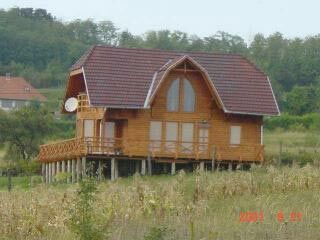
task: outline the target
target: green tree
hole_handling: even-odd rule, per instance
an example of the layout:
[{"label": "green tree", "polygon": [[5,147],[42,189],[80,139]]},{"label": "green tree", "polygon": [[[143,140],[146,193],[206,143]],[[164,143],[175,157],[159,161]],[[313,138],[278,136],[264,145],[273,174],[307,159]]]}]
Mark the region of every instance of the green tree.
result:
[{"label": "green tree", "polygon": [[[9,157],[16,158],[24,160],[29,161],[37,155],[39,146],[47,137],[50,133],[51,124],[52,122],[52,117],[44,108],[40,107],[38,103],[34,102],[29,106],[24,107],[20,109],[9,112],[5,112],[1,111],[0,118],[0,129],[1,135],[0,140],[9,144],[10,153],[11,153]],[[12,150],[16,151],[15,155]]]}]

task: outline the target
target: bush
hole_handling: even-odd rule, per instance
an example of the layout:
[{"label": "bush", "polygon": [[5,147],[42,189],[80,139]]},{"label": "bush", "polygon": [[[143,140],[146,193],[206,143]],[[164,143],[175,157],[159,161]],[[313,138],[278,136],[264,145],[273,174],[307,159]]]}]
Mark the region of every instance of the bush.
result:
[{"label": "bush", "polygon": [[301,131],[310,130],[314,130],[312,131],[319,130],[320,132],[320,114],[316,113],[310,113],[312,114],[308,114],[301,116],[295,116],[287,114],[284,114],[278,117],[269,118],[265,120],[264,125],[265,123],[265,129],[268,130],[274,130],[278,128],[281,128],[287,130]]}]

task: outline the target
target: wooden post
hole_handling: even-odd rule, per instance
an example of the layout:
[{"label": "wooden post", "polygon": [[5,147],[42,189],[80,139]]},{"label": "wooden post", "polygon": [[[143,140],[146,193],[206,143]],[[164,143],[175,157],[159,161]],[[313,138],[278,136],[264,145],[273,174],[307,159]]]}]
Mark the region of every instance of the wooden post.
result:
[{"label": "wooden post", "polygon": [[204,162],[202,160],[200,163],[200,171],[204,171]]},{"label": "wooden post", "polygon": [[211,165],[212,169],[210,170],[215,171],[215,148],[213,148],[212,158]]},{"label": "wooden post", "polygon": [[138,174],[140,173],[140,164],[138,160],[136,160],[135,163],[135,173]]},{"label": "wooden post", "polygon": [[60,166],[61,164],[59,160],[56,164],[56,172],[57,174],[60,173]]},{"label": "wooden post", "polygon": [[76,161],[74,158],[72,161],[72,183],[75,183],[76,181]]},{"label": "wooden post", "polygon": [[102,179],[102,160],[98,160],[98,180],[101,181]]},{"label": "wooden post", "polygon": [[82,157],[82,178],[85,178],[86,174],[86,157]]},{"label": "wooden post", "polygon": [[232,171],[232,162],[229,162],[228,166],[228,170],[231,171]]},{"label": "wooden post", "polygon": [[81,179],[81,162],[80,158],[78,158],[76,164],[76,171],[77,181],[78,183]]},{"label": "wooden post", "polygon": [[115,159],[115,165],[114,172],[115,170],[114,174],[114,178],[117,179],[119,176],[118,161],[119,160]]},{"label": "wooden post", "polygon": [[62,161],[61,167],[61,171],[63,174],[66,170],[66,162],[64,161]]},{"label": "wooden post", "polygon": [[141,175],[145,175],[146,173],[146,161],[144,158],[141,162]]},{"label": "wooden post", "polygon": [[148,162],[148,175],[152,175],[152,165],[150,153],[147,158]]},{"label": "wooden post", "polygon": [[115,179],[115,158],[111,158],[111,181],[114,181]]},{"label": "wooden post", "polygon": [[49,164],[47,163],[45,163],[46,169],[45,181],[48,185],[49,181]]},{"label": "wooden post", "polygon": [[42,176],[42,180],[43,182],[47,181],[45,180],[45,176],[46,172],[44,171],[46,171],[45,166],[46,168],[45,163],[43,163],[41,165],[42,167],[41,172]]},{"label": "wooden post", "polygon": [[71,160],[67,160],[67,172],[68,174],[67,183],[70,183],[70,179],[71,167]]},{"label": "wooden post", "polygon": [[176,166],[174,160],[171,164],[171,175],[175,175],[176,171]]},{"label": "wooden post", "polygon": [[51,169],[52,167],[51,163],[48,163],[49,170],[48,175],[49,176],[48,178],[48,182],[50,185],[52,178],[52,173]]},{"label": "wooden post", "polygon": [[52,182],[56,181],[55,180],[55,176],[56,172],[55,174],[56,167],[56,163],[54,162],[50,163],[52,164],[52,170],[51,168],[52,174]]}]

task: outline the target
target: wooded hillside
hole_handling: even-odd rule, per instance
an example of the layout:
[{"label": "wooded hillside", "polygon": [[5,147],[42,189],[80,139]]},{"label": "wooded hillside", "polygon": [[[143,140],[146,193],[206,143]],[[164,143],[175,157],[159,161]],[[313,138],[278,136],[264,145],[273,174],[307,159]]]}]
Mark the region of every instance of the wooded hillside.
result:
[{"label": "wooded hillside", "polygon": [[0,10],[0,75],[9,72],[13,75],[25,76],[34,86],[42,88],[64,86],[68,69],[91,44],[105,44],[124,47],[134,47],[153,48],[175,50],[221,52],[235,53],[243,55],[249,58],[270,76],[281,110],[294,114],[303,114],[311,112],[319,112],[320,90],[319,84],[320,76],[320,35],[307,37],[303,39],[298,38],[292,39],[285,39],[281,33],[275,33],[269,36],[265,36],[261,34],[256,34],[252,42],[246,43],[243,38],[220,31],[210,36],[202,38],[179,31],[149,31],[140,36],[134,35],[127,31],[121,31],[110,21],[95,22],[91,20],[76,20],[67,23],[59,21],[44,9],[20,8],[13,8],[9,10]]}]

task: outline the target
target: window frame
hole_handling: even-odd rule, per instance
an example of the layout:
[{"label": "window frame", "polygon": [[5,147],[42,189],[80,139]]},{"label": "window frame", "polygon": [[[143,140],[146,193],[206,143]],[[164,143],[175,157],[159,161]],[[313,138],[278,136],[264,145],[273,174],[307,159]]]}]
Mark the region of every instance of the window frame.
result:
[{"label": "window frame", "polygon": [[[167,112],[180,113],[187,113],[185,114],[191,113],[191,114],[196,112],[197,110],[197,96],[196,91],[193,85],[191,80],[187,76],[183,75],[185,76],[176,76],[175,78],[171,79],[171,82],[167,90],[166,95],[166,108]],[[178,94],[177,105],[178,103],[177,109],[173,110],[169,109],[169,92],[173,86],[173,85],[176,80],[178,80]],[[188,82],[190,86],[193,93],[193,99],[194,97],[193,104],[193,110],[191,111],[186,111],[185,108],[185,84],[186,80]]]},{"label": "window frame", "polygon": [[[235,125],[230,125],[229,132],[230,130],[229,139],[229,144],[232,146],[237,146],[241,145],[242,132],[242,128],[241,125],[237,124],[233,124]],[[233,134],[233,129],[239,129],[239,131],[235,133],[239,133],[238,137],[237,138],[238,141],[234,141]]]}]

